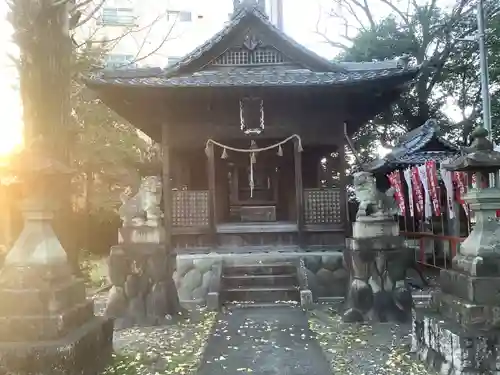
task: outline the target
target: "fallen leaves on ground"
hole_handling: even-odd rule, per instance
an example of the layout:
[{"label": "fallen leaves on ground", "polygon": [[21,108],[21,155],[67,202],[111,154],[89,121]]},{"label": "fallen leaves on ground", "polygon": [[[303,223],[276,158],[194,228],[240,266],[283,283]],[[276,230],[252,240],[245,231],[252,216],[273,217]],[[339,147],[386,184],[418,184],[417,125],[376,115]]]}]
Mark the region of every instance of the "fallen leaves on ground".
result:
[{"label": "fallen leaves on ground", "polygon": [[409,352],[408,341],[409,329],[395,324],[381,324],[376,326],[365,324],[347,324],[342,322],[341,316],[331,310],[321,315],[311,312],[309,319],[309,326],[316,336],[317,340],[330,362],[332,374],[355,375],[434,375],[435,373],[427,369],[424,364],[415,359]]},{"label": "fallen leaves on ground", "polygon": [[216,313],[203,311],[199,315],[196,322],[188,320],[167,326],[150,328],[136,328],[120,331],[116,333],[120,340],[128,340],[128,344],[119,349],[113,358],[113,362],[102,375],[187,375],[194,374],[199,364],[207,341],[215,322]]}]

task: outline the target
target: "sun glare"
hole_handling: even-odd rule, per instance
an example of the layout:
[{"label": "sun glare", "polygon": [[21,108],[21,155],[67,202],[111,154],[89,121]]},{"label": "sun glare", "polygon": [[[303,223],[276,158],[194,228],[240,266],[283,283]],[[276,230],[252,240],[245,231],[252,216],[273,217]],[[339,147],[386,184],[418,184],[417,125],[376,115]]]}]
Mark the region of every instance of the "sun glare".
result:
[{"label": "sun glare", "polygon": [[18,77],[16,69],[8,54],[16,55],[16,46],[11,42],[12,30],[11,25],[6,21],[7,9],[5,2],[1,2],[0,9],[0,100],[2,109],[1,114],[2,118],[0,128],[0,159],[5,160],[14,152],[22,147],[23,140],[22,109],[19,90],[16,88],[18,85]]}]

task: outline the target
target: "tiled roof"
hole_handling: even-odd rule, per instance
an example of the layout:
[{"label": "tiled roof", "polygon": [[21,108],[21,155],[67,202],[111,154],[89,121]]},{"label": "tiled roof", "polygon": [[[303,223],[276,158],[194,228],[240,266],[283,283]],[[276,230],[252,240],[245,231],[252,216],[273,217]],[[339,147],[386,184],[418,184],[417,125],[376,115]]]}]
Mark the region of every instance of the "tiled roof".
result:
[{"label": "tiled roof", "polygon": [[[363,169],[374,172],[387,168],[392,169],[408,165],[419,165],[431,160],[441,161],[457,155],[460,151],[460,147],[455,145],[438,135],[438,126],[436,120],[430,119],[421,126],[409,132],[399,139],[398,144],[394,147],[392,151],[383,158],[375,160],[365,165]],[[443,149],[430,151],[424,149],[433,138],[441,144]]]},{"label": "tiled roof", "polygon": [[110,75],[103,73],[95,75],[87,81],[92,84],[110,84],[120,86],[184,87],[221,87],[244,86],[306,86],[329,85],[339,85],[380,79],[391,77],[400,77],[407,81],[414,79],[419,69],[387,69],[377,70],[337,72],[315,72],[305,69],[288,69],[283,67],[277,68],[234,68],[222,70],[204,71],[191,74],[169,77],[157,71],[152,75],[148,75],[143,72],[134,76],[132,71],[122,75],[114,73]]}]

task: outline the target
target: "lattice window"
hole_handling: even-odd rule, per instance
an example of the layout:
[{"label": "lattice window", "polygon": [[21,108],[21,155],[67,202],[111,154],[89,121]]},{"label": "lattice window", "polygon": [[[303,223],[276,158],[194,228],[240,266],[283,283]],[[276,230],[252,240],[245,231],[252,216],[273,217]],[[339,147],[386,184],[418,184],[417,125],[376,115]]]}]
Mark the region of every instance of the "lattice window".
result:
[{"label": "lattice window", "polygon": [[273,48],[258,48],[252,51],[244,49],[233,49],[229,50],[214,60],[213,65],[258,65],[281,64],[287,62],[287,59],[277,50]]},{"label": "lattice window", "polygon": [[312,189],[304,191],[305,199],[305,224],[342,224],[341,207],[341,198],[339,189]]},{"label": "lattice window", "polygon": [[209,225],[208,191],[173,191],[173,202],[172,209],[173,225],[176,227],[204,227]]}]

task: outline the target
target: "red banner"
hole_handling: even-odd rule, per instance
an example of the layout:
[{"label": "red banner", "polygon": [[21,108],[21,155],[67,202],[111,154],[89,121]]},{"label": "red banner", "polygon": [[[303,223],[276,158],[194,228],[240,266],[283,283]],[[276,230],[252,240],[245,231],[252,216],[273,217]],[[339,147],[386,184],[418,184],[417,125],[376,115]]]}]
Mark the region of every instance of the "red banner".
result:
[{"label": "red banner", "polygon": [[398,204],[400,212],[400,215],[405,216],[406,212],[405,200],[404,197],[402,185],[399,171],[395,171],[390,174],[389,174],[388,178],[392,188],[394,188],[395,192],[395,198]]},{"label": "red banner", "polygon": [[427,178],[429,186],[429,190],[431,198],[432,207],[436,216],[441,216],[440,196],[440,192],[438,183],[436,161],[429,161],[425,163],[426,169]]},{"label": "red banner", "polygon": [[420,180],[419,173],[417,167],[413,167],[411,170],[411,176],[413,193],[417,214],[421,217],[423,217],[424,211],[424,196],[423,187]]},{"label": "red banner", "polygon": [[456,200],[462,205],[464,210],[467,216],[469,213],[469,208],[467,203],[463,200],[463,196],[467,193],[467,177],[465,172],[455,172],[457,171],[453,172],[453,179],[456,183],[457,187],[456,194]]}]

